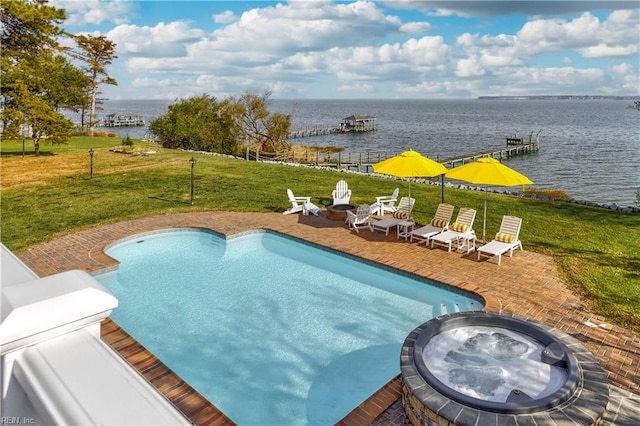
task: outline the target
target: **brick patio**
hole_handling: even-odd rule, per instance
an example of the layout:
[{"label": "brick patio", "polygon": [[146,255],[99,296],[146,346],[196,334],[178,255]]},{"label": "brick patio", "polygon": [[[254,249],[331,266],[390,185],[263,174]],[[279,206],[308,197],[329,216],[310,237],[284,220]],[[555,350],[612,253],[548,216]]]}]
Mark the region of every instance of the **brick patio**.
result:
[{"label": "brick patio", "polygon": [[[358,234],[347,229],[344,222],[326,219],[324,211],[319,216],[285,215],[274,213],[196,212],[155,216],[100,226],[58,238],[31,248],[18,257],[41,277],[72,269],[78,269],[90,272],[115,266],[115,261],[104,254],[104,247],[118,240],[135,234],[176,227],[205,228],[227,235],[231,235],[253,229],[267,229],[288,234],[308,241],[480,294],[486,301],[486,310],[511,313],[541,321],[564,332],[577,339],[593,353],[608,374],[610,384],[627,392],[635,405],[639,400],[634,396],[640,393],[640,336],[617,326],[605,324],[605,320],[591,313],[584,302],[562,284],[552,258],[527,251],[519,251],[511,258],[504,258],[500,267],[494,259],[478,262],[475,253],[468,255],[449,253],[441,249],[432,249],[396,238],[395,234],[372,233],[365,229]],[[343,420],[343,424],[368,424],[398,398],[395,390],[400,387],[393,381],[379,392],[387,406],[381,407],[374,397],[364,403]],[[388,418],[397,417],[392,410],[386,412]],[[394,419],[393,424],[401,424],[402,420]]]}]

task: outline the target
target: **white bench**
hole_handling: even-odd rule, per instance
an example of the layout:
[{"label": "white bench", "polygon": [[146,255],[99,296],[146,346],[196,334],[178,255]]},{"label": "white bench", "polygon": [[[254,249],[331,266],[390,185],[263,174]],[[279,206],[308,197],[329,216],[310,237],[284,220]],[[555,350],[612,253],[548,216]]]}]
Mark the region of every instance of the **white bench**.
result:
[{"label": "white bench", "polygon": [[15,360],[13,373],[29,400],[46,424],[75,425],[170,425],[191,424],[169,402],[101,340],[86,330],[79,330],[29,347]]}]

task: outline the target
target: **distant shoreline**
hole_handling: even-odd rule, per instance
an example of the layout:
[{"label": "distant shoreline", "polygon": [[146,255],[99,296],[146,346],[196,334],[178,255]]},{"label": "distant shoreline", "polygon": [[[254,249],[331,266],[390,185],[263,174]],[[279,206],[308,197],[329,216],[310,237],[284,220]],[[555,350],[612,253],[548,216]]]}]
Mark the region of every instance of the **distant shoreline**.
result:
[{"label": "distant shoreline", "polygon": [[483,100],[633,100],[638,99],[640,95],[636,96],[628,96],[582,95],[526,95],[522,96],[479,96],[478,99]]}]

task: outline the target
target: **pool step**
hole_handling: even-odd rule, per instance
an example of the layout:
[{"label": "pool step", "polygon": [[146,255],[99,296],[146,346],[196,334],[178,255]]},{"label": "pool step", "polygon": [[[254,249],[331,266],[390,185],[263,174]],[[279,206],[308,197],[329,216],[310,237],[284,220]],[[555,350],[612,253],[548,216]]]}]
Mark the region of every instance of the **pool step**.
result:
[{"label": "pool step", "polygon": [[453,303],[450,302],[446,303],[441,303],[440,311],[440,315],[443,315],[456,312],[461,312],[461,309],[458,303]]}]

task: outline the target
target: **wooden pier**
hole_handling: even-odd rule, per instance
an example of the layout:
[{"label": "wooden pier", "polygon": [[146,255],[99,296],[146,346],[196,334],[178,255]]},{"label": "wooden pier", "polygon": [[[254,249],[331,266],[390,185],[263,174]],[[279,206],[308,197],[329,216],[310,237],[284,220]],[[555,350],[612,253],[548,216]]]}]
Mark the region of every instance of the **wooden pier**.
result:
[{"label": "wooden pier", "polygon": [[354,133],[374,131],[377,130],[376,121],[375,117],[368,115],[360,115],[356,114],[343,119],[339,126],[317,126],[295,129],[289,132],[288,137],[289,139],[312,136],[317,136],[336,133]]},{"label": "wooden pier", "polygon": [[[341,169],[351,169],[368,173],[373,172],[373,165],[397,154],[386,152],[366,152],[362,153],[342,152],[322,152],[318,150],[311,151],[307,150],[303,153],[292,151],[283,151],[272,153],[247,149],[245,159],[252,161],[272,161],[285,162]],[[492,157],[500,161],[516,156],[535,153],[540,149],[538,141],[524,144],[508,146],[504,148],[442,159],[438,158],[434,159],[447,167],[451,168],[471,162],[483,157]]]},{"label": "wooden pier", "polygon": [[324,135],[329,134],[336,133],[340,133],[340,126],[315,126],[313,127],[303,128],[297,129],[290,131],[287,137],[288,139],[299,138],[303,137]]},{"label": "wooden pier", "polygon": [[500,149],[481,152],[468,155],[441,159],[437,158],[436,160],[448,168],[451,168],[471,162],[483,157],[491,157],[499,160],[500,161],[516,156],[526,154],[531,154],[539,151],[539,142],[531,142],[529,143],[508,145],[507,147]]}]

